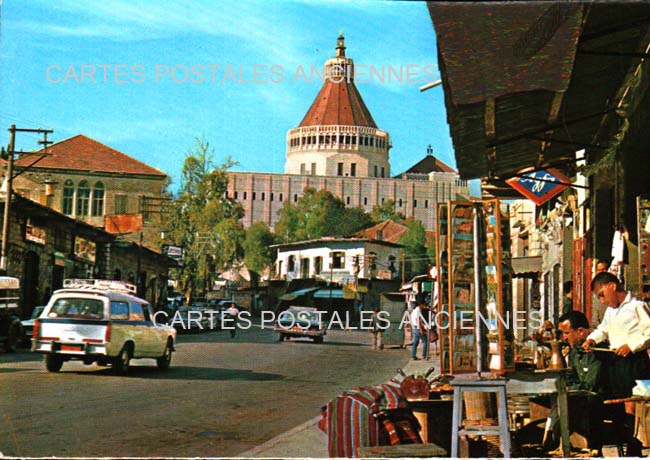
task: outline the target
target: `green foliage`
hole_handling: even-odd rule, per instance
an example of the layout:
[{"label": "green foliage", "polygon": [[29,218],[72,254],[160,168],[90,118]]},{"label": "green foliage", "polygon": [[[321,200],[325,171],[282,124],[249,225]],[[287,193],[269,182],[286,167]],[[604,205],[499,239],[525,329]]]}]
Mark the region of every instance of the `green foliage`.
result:
[{"label": "green foliage", "polygon": [[409,229],[401,236],[398,242],[404,246],[403,251],[406,262],[405,275],[408,278],[425,273],[427,263],[429,263],[426,246],[426,233],[423,224],[418,220],[411,218],[402,223]]},{"label": "green foliage", "polygon": [[386,200],[383,204],[374,206],[370,215],[374,224],[383,222],[387,220],[391,220],[397,223],[401,223],[406,220],[405,216],[401,213],[395,210],[395,200]]},{"label": "green foliage", "polygon": [[242,243],[244,236],[244,229],[241,222],[244,212],[240,204],[226,196],[228,181],[227,170],[236,164],[229,158],[217,168],[212,162],[213,152],[207,141],[197,138],[195,147],[186,156],[182,171],[181,188],[173,204],[174,209],[169,225],[173,242],[184,247],[183,266],[179,272],[182,289],[188,297],[211,286],[215,270],[223,269],[243,256]]},{"label": "green foliage", "polygon": [[246,267],[260,274],[263,270],[274,262],[275,251],[269,247],[275,243],[275,236],[264,222],[255,222],[247,230],[243,245],[245,256]]},{"label": "green foliage", "polygon": [[326,236],[349,235],[372,224],[371,217],[360,208],[346,208],[344,202],[329,191],[306,188],[304,193],[296,203],[287,202],[279,212],[279,220],[275,226],[275,231],[280,242],[289,242],[321,238]]}]

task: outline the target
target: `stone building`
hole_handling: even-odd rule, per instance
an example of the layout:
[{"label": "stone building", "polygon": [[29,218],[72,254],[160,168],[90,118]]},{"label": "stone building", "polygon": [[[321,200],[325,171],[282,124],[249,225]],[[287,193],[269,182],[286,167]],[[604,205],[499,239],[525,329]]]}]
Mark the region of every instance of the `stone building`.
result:
[{"label": "stone building", "polygon": [[168,178],[165,174],[127,155],[97,141],[80,134],[49,146],[46,153],[36,164],[31,165],[44,151],[40,151],[32,155],[23,155],[15,161],[15,172],[24,172],[14,180],[13,189],[17,193],[63,214],[97,227],[107,228],[112,233],[124,235],[125,239],[139,240],[139,227],[142,222],[143,244],[153,248],[160,248],[160,215],[167,200],[166,189]]},{"label": "stone building", "polygon": [[306,187],[325,189],[342,199],[347,206],[359,206],[369,213],[374,206],[393,200],[397,211],[408,217],[414,217],[422,221],[427,230],[434,230],[436,203],[456,199],[458,194],[467,195],[469,191],[468,183],[459,179],[457,172],[434,157],[430,147],[425,158],[401,175],[391,178],[389,155],[391,144],[389,133],[378,128],[354,83],[354,61],[346,56],[343,36],[339,36],[335,55],[325,63],[323,86],[297,128],[289,130],[286,139],[286,161],[284,174],[249,172],[229,172],[228,195],[242,203],[245,211],[244,226],[261,221],[273,227],[278,219],[278,212],[287,201],[296,202]]}]

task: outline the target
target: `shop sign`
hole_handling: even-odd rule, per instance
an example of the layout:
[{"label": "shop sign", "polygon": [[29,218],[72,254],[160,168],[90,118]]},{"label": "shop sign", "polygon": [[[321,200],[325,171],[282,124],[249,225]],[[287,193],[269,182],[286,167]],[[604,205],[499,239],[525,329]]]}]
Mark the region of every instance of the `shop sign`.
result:
[{"label": "shop sign", "polygon": [[64,254],[60,252],[54,252],[54,265],[57,266],[65,267],[65,263],[66,259]]},{"label": "shop sign", "polygon": [[75,237],[75,256],[79,259],[94,264],[96,257],[96,244],[93,242],[80,237]]},{"label": "shop sign", "polygon": [[167,245],[163,245],[162,249],[164,254],[169,257],[176,260],[179,260],[183,258],[183,247],[181,246]]},{"label": "shop sign", "polygon": [[540,170],[523,174],[522,176],[510,178],[506,182],[525,197],[539,206],[556,196],[566,189],[571,183],[570,179],[555,169],[549,168],[550,169]]},{"label": "shop sign", "polygon": [[30,242],[38,244],[45,245],[46,241],[46,230],[44,227],[40,227],[32,224],[31,220],[27,220],[26,228],[25,233],[25,237],[26,241],[30,241]]}]

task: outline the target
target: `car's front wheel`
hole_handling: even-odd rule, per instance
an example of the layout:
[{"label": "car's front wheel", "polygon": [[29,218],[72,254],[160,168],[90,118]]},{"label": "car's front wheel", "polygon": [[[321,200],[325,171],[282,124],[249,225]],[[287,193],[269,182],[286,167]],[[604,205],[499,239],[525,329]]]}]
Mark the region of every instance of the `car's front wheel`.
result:
[{"label": "car's front wheel", "polygon": [[114,359],[113,366],[116,374],[121,375],[125,375],[128,373],[130,366],[130,362],[132,355],[130,347],[126,344],[122,349],[119,355]]},{"label": "car's front wheel", "polygon": [[63,363],[63,358],[56,354],[45,354],[45,365],[48,372],[59,372],[62,367]]},{"label": "car's front wheel", "polygon": [[157,367],[161,370],[166,370],[170,367],[172,356],[173,347],[171,339],[169,339],[165,348],[163,355],[157,359]]}]

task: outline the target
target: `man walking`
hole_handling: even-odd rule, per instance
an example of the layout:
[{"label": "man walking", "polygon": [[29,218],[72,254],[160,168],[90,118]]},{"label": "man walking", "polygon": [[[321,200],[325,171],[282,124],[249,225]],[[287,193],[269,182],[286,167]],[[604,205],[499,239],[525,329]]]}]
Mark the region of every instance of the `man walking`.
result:
[{"label": "man walking", "polygon": [[420,360],[417,356],[417,350],[421,340],[423,344],[422,349],[422,358],[427,358],[428,344],[427,324],[428,318],[425,318],[425,312],[429,312],[423,299],[419,299],[416,308],[411,313],[410,320],[413,336],[413,342],[411,352],[411,356],[413,360]]}]

